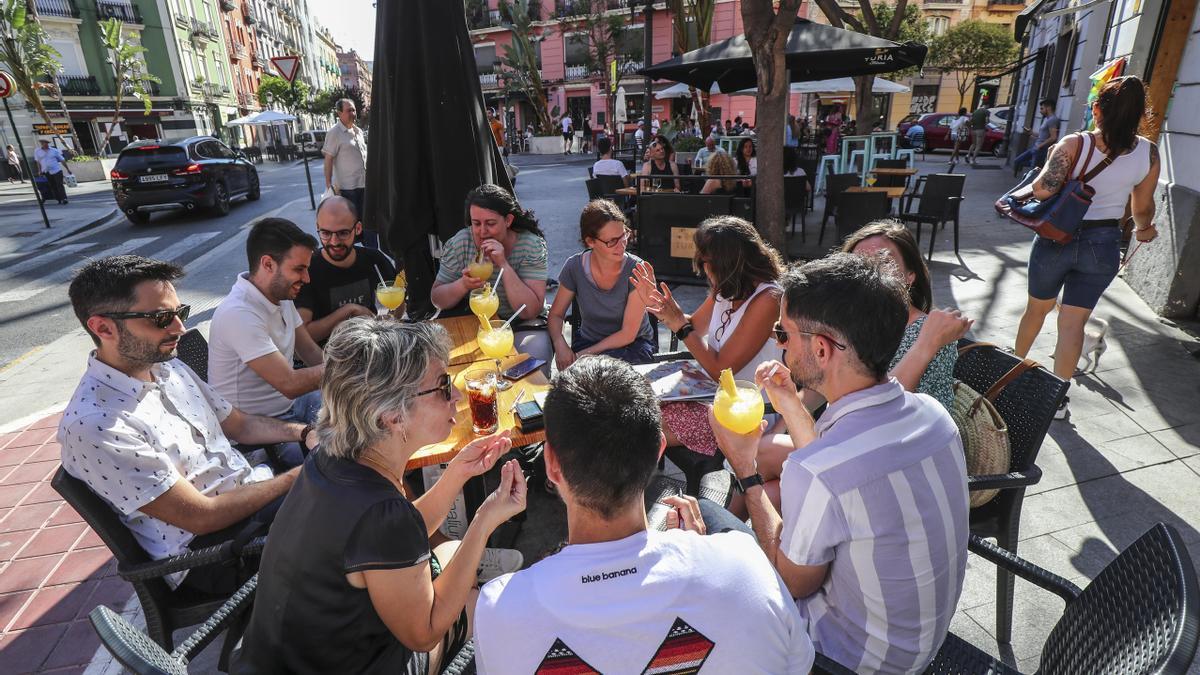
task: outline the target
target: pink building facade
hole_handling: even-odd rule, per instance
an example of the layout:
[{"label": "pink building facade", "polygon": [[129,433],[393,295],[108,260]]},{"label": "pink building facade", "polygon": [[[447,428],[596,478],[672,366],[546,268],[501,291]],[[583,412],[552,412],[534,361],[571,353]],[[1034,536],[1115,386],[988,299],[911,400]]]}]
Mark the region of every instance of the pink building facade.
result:
[{"label": "pink building facade", "polygon": [[[588,0],[542,0],[541,4],[530,1],[536,47],[540,52],[541,77],[544,83],[550,110],[570,111],[577,125],[584,115],[590,115],[594,127],[611,123],[607,100],[601,81],[586,68],[586,47],[571,35],[584,33],[580,14],[587,13]],[[468,21],[485,101],[488,106],[513,108],[518,128],[523,129],[534,116],[527,98],[520,94],[506,96],[502,88],[499,63],[512,39],[511,33],[501,20],[498,8],[499,0],[486,0],[486,11],[481,0],[473,12],[468,4]],[[641,59],[630,64],[631,73],[621,77],[620,84],[626,93],[628,127],[641,118],[648,98],[652,115],[665,122],[690,110],[687,99],[655,99],[653,94],[677,83],[665,80],[653,81],[649,98],[644,93],[644,77],[634,74],[645,60]],[[652,5],[649,19],[652,45],[650,64],[670,59],[675,51],[673,23],[674,17],[663,1]],[[712,29],[712,43],[744,33],[740,0],[717,0]],[[755,123],[755,98],[751,95],[713,94],[708,105],[722,121],[740,116],[745,122]],[[647,19],[643,6],[631,12],[627,0],[605,0],[610,12],[627,17],[628,33],[627,44],[643,52]],[[793,95],[790,110],[799,112],[801,95]]]}]

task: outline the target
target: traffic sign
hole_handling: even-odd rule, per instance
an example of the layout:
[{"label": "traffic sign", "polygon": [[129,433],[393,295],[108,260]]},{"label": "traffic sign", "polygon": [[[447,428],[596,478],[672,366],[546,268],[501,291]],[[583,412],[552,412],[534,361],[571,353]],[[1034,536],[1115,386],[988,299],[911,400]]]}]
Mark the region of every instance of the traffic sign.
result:
[{"label": "traffic sign", "polygon": [[289,82],[293,82],[299,70],[300,64],[300,56],[277,56],[270,59],[273,65],[282,78]]},{"label": "traffic sign", "polygon": [[2,99],[10,97],[16,93],[16,84],[14,78],[8,73],[0,70],[0,99]]}]

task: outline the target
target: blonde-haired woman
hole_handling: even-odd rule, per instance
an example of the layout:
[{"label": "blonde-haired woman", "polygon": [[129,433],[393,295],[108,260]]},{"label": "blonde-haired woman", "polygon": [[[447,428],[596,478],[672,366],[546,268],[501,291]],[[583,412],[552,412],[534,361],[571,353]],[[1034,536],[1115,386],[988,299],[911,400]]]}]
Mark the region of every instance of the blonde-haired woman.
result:
[{"label": "blonde-haired woman", "polygon": [[499,488],[481,506],[461,542],[446,542],[430,550],[430,536],[437,530],[467,479],[485,473],[512,444],[505,434],[493,435],[469,443],[450,463],[444,476],[421,497],[409,502],[402,478],[408,458],[420,447],[446,439],[455,424],[456,403],[462,398],[447,371],[449,342],[442,327],[356,317],[337,327],[326,347],[323,404],[318,420],[319,449],[310,456],[276,517],[260,566],[257,599],[246,635],[243,663],[251,672],[439,672],[442,660],[453,656],[470,635],[469,616],[475,605],[477,569],[492,530],[525,508],[526,484],[515,460],[502,466]]},{"label": "blonde-haired woman", "polygon": [[[738,176],[738,170],[733,158],[726,152],[718,152],[711,157],[706,166],[706,173],[711,176]],[[740,196],[742,192],[740,179],[723,179],[711,178],[706,180],[701,190],[701,194],[710,194]]]}]

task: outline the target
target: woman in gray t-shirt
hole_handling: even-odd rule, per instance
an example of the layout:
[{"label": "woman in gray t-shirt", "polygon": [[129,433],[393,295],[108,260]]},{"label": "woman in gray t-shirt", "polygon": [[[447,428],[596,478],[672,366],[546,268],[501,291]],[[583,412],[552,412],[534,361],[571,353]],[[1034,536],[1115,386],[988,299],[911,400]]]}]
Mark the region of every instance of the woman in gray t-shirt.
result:
[{"label": "woman in gray t-shirt", "polygon": [[[585,206],[580,216],[580,238],[587,250],[572,256],[565,262],[558,278],[560,285],[549,313],[549,331],[558,370],[567,369],[580,355],[605,354],[633,363],[650,362],[654,349],[653,334],[644,306],[629,280],[635,266],[642,260],[626,251],[630,233],[627,220],[616,203],[598,198]],[[563,324],[574,301],[581,319],[568,344],[563,334]]]}]

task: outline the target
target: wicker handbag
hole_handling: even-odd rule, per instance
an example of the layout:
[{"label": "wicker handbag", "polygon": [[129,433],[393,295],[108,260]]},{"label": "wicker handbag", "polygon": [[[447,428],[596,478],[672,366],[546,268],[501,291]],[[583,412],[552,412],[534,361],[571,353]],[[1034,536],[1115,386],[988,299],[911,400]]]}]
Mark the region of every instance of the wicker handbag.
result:
[{"label": "wicker handbag", "polygon": [[[1007,425],[995,407],[994,402],[1005,387],[1027,370],[1038,365],[1035,361],[1025,359],[1004,374],[985,394],[980,394],[965,383],[954,380],[954,399],[951,414],[960,432],[966,457],[967,475],[972,476],[1003,474],[1009,471],[1011,459]],[[974,508],[986,504],[997,494],[999,490],[983,490],[970,493],[970,507]],[[994,346],[978,342],[959,348],[960,355],[980,346]]]}]

